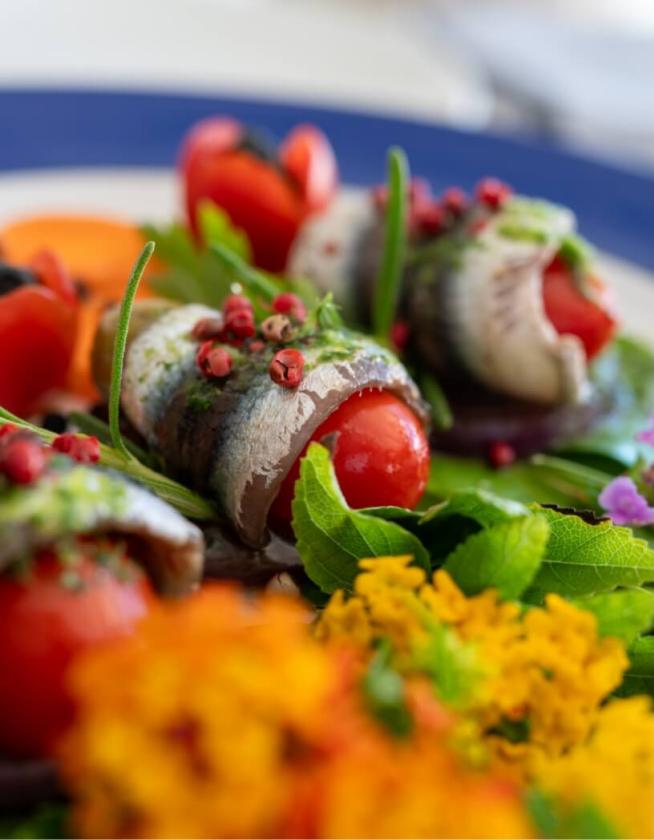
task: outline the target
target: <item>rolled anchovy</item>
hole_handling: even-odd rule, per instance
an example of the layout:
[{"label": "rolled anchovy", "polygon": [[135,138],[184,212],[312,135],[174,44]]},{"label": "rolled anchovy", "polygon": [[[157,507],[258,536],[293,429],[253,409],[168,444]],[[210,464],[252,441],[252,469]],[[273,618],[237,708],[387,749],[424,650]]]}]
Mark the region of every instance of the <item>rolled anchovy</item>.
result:
[{"label": "rolled anchovy", "polygon": [[[494,391],[517,399],[552,405],[584,402],[590,393],[583,343],[575,336],[559,335],[545,314],[542,292],[542,271],[559,249],[562,240],[576,229],[575,215],[561,206],[516,196],[500,211],[489,216],[479,233],[467,233],[460,224],[428,244],[420,243],[405,270],[402,306],[410,329],[412,348],[420,365],[450,376],[456,371]],[[333,291],[337,300],[365,320],[381,252],[380,217],[374,218],[368,193],[360,192],[358,202],[351,194],[307,222],[291,253],[289,268],[316,281],[323,289]],[[359,297],[353,305],[353,293]]]},{"label": "rolled anchovy", "polygon": [[192,590],[202,577],[204,543],[201,531],[159,498],[116,473],[80,465],[74,465],[67,469],[53,470],[34,485],[27,487],[13,487],[3,495],[0,505],[0,571],[37,550],[70,535],[91,534],[116,534],[136,542],[138,550],[134,559],[142,562],[159,591],[167,595],[182,595]]},{"label": "rolled anchovy", "polygon": [[196,489],[213,495],[245,544],[259,548],[267,542],[267,515],[285,477],[315,431],[344,400],[365,389],[378,388],[396,393],[427,424],[429,415],[408,372],[390,352],[364,337],[344,332],[323,331],[318,338],[300,345],[305,364],[303,380],[296,389],[286,389],[274,383],[268,372],[269,356],[245,353],[228,379],[221,384],[202,378],[193,362],[197,346],[189,336],[199,317],[217,315],[198,306],[185,306],[163,316],[135,339],[126,356],[122,407],[135,427],[157,448],[171,472]]}]

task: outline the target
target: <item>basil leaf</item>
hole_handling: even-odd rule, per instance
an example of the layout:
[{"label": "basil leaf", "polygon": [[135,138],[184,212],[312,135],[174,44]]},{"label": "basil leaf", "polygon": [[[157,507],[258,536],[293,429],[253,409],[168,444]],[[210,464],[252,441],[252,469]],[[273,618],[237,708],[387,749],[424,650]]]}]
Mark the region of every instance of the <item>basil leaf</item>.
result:
[{"label": "basil leaf", "polygon": [[636,640],[628,650],[630,664],[625,674],[622,684],[616,692],[619,696],[629,696],[637,694],[647,694],[654,697],[654,636],[645,636]]},{"label": "basil leaf", "polygon": [[636,538],[630,529],[616,526],[609,522],[589,524],[577,516],[571,516],[534,505],[533,509],[545,516],[550,525],[551,533],[545,558],[533,585],[525,596],[529,601],[540,602],[548,592],[554,592],[570,597],[577,597],[611,590],[617,587],[637,586],[642,583],[654,580],[654,553],[644,540]]},{"label": "basil leaf", "polygon": [[471,536],[447,558],[444,568],[467,595],[473,595],[489,587],[497,589],[502,598],[517,599],[531,583],[539,569],[549,537],[549,525],[543,516],[530,514],[526,516],[502,522]]},{"label": "basil leaf", "polygon": [[654,621],[654,592],[640,588],[629,588],[606,593],[602,593],[575,600],[576,605],[593,613],[597,617],[599,633],[603,636],[611,636],[619,638],[629,645],[635,641],[638,636],[652,628]]},{"label": "basil leaf", "polygon": [[303,561],[307,575],[325,592],[332,592],[339,588],[350,590],[357,574],[359,560],[370,557],[400,555],[412,555],[416,564],[429,569],[429,557],[421,542],[412,534],[397,524],[349,508],[339,488],[327,448],[313,442],[302,461],[299,478],[295,486],[295,497],[293,503],[293,527],[297,541],[297,548]]}]

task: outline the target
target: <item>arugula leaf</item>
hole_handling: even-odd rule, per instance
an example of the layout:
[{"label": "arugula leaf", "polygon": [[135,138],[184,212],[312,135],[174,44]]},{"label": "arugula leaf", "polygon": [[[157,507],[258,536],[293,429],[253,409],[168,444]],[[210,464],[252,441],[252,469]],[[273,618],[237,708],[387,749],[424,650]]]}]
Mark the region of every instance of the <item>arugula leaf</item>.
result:
[{"label": "arugula leaf", "polygon": [[555,592],[568,597],[577,597],[607,591],[622,586],[634,586],[654,580],[654,553],[644,540],[636,538],[630,529],[616,526],[609,522],[590,524],[577,517],[533,505],[532,509],[541,513],[550,524],[551,534],[545,558],[531,588],[524,596],[530,601],[541,602],[547,593]]},{"label": "arugula leaf", "polygon": [[467,595],[477,594],[487,588],[494,587],[504,599],[517,599],[531,583],[542,562],[549,536],[549,526],[544,516],[529,514],[496,524],[470,537],[447,558],[444,568]]},{"label": "arugula leaf", "polygon": [[590,611],[597,617],[600,635],[620,638],[626,645],[630,645],[643,633],[652,628],[654,621],[654,592],[641,588],[628,588],[606,593],[601,593],[575,600],[575,604],[581,608]]},{"label": "arugula leaf", "polygon": [[624,677],[622,684],[615,693],[621,696],[631,696],[637,694],[648,694],[654,698],[654,636],[645,636],[636,640],[628,650],[630,664]]},{"label": "arugula leaf", "polygon": [[295,486],[295,497],[293,503],[293,527],[297,541],[297,547],[309,577],[325,592],[332,592],[339,588],[350,590],[358,571],[358,560],[369,557],[396,555],[412,555],[416,564],[429,570],[429,558],[425,549],[417,538],[399,525],[349,508],[338,485],[327,448],[313,442],[302,461],[299,478]]}]

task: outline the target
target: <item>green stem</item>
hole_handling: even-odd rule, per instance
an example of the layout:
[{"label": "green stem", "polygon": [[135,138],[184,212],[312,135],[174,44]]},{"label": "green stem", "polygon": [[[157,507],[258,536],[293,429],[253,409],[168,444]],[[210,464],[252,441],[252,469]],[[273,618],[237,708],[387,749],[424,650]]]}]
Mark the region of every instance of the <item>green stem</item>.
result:
[{"label": "green stem", "polygon": [[409,174],[409,167],[405,153],[399,148],[394,147],[389,150],[388,161],[388,200],[386,209],[383,254],[379,272],[377,278],[373,307],[373,325],[375,336],[383,343],[387,344],[400,293],[406,246],[407,222],[407,197]]},{"label": "green stem", "polygon": [[259,296],[268,302],[272,301],[279,291],[277,285],[269,279],[266,275],[249,265],[237,254],[233,250],[218,242],[211,242],[208,249],[214,254],[233,272],[235,279],[242,283],[247,290]]},{"label": "green stem", "polygon": [[[138,481],[189,518],[197,520],[211,520],[216,518],[216,512],[209,502],[176,482],[158,473],[129,456],[101,443],[100,448],[100,465],[117,471]],[[31,431],[47,444],[51,444],[56,434],[27,422],[0,407],[0,424],[13,423]]]},{"label": "green stem", "polygon": [[120,429],[120,395],[122,383],[123,368],[131,313],[135,296],[142,276],[155,248],[154,242],[150,241],[144,247],[132,271],[121,304],[118,325],[114,342],[111,379],[108,410],[111,439],[114,447],[124,458],[129,459],[133,457],[123,441]]}]

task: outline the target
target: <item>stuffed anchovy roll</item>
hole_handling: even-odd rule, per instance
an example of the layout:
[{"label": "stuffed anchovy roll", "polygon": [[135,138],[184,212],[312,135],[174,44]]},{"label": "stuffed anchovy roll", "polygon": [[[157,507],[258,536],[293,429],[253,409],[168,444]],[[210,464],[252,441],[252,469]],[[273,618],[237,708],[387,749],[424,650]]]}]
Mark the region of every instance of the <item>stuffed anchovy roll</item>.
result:
[{"label": "stuffed anchovy roll", "polygon": [[[412,188],[409,224],[410,253],[405,272],[405,288],[402,317],[406,318],[408,342],[423,366],[449,376],[458,371],[493,391],[515,398],[551,405],[582,402],[589,394],[587,359],[597,354],[615,333],[615,324],[603,285],[593,273],[589,249],[575,236],[576,219],[568,209],[553,204],[512,195],[506,185],[489,181],[480,183],[476,202],[470,202],[458,191],[449,190],[439,202],[431,197],[426,186],[418,181]],[[380,214],[373,213],[374,197],[360,193],[337,199],[325,213],[307,222],[290,256],[289,271],[311,277],[324,288],[359,295],[345,303],[365,313],[380,251]],[[377,207],[383,207],[383,199],[377,194]]]},{"label": "stuffed anchovy roll", "polygon": [[6,422],[0,426],[0,673],[4,676],[0,698],[0,808],[28,802],[53,781],[47,766],[15,762],[51,757],[60,735],[73,718],[74,710],[68,691],[67,672],[74,659],[89,648],[131,634],[157,595],[181,596],[193,591],[202,576],[204,541],[199,529],[158,498],[118,474],[92,465],[100,457],[98,440],[69,434],[59,436],[47,447],[30,431]]},{"label": "stuffed anchovy roll", "polygon": [[[394,332],[398,345],[417,370],[435,374],[454,403],[455,428],[437,441],[468,452],[472,439],[485,446],[495,438],[516,440],[523,451],[583,430],[603,408],[603,397],[594,392],[588,363],[613,339],[617,326],[607,289],[597,275],[592,249],[577,236],[575,215],[561,206],[517,196],[503,183],[489,180],[480,183],[473,200],[453,188],[437,200],[422,181],[413,182],[409,196],[408,249],[403,278],[403,289]],[[353,316],[366,323],[369,315],[382,244],[385,193],[377,192],[342,195],[323,213],[307,221],[291,252],[288,271],[313,278],[324,290],[333,289]],[[466,424],[476,426],[472,437],[463,429]],[[501,406],[512,406],[510,416]]]},{"label": "stuffed anchovy roll", "polygon": [[268,540],[267,522],[271,513],[282,520],[290,517],[290,498],[296,463],[313,436],[335,433],[335,465],[345,497],[358,507],[369,504],[416,503],[426,485],[428,452],[424,431],[429,417],[415,384],[393,354],[370,339],[343,329],[332,306],[325,302],[308,319],[300,300],[286,293],[273,302],[273,314],[257,323],[249,299],[233,294],[219,312],[195,305],[181,306],[154,318],[131,342],[126,355],[122,396],[123,410],[136,429],[161,456],[168,470],[182,481],[214,497],[244,543],[258,548]]}]

